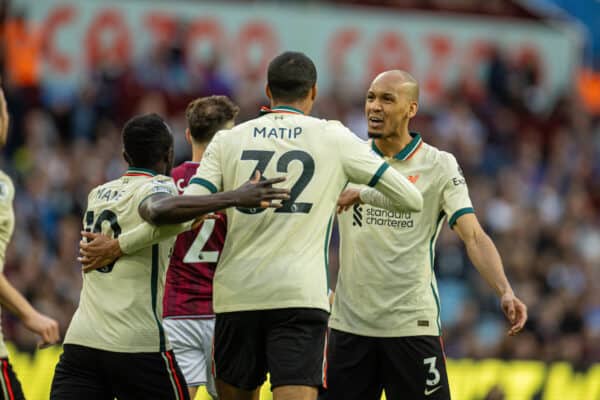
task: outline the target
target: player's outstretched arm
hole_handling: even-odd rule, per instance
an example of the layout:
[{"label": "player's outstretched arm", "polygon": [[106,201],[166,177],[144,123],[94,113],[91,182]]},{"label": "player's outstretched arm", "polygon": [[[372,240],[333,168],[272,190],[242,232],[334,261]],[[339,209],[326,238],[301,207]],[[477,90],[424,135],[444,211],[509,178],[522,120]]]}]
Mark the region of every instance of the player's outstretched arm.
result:
[{"label": "player's outstretched arm", "polygon": [[195,219],[205,214],[231,207],[259,207],[264,208],[269,207],[280,208],[280,203],[273,203],[274,200],[285,200],[289,198],[289,189],[273,188],[271,185],[285,181],[285,177],[276,178],[260,181],[260,175],[258,171],[254,179],[245,183],[238,188],[231,191],[200,196],[192,195],[173,196],[161,194],[151,196],[139,206],[139,211],[142,218],[148,222],[156,225],[175,224]]},{"label": "player's outstretched arm", "polygon": [[124,254],[132,254],[142,249],[149,247],[170,237],[175,236],[184,231],[195,228],[195,224],[201,223],[204,219],[213,217],[209,215],[190,222],[172,225],[164,225],[158,226],[145,222],[138,225],[133,229],[122,233],[118,238],[114,239],[101,233],[96,233],[84,231],[81,232],[82,238],[80,242],[80,256],[77,260],[82,263],[83,271],[86,273],[98,269],[115,261]]},{"label": "player's outstretched arm", "polygon": [[523,302],[516,297],[510,284],[504,272],[501,259],[496,247],[491,239],[484,231],[476,217],[475,214],[470,213],[460,216],[457,220],[453,228],[464,243],[466,247],[469,258],[491,288],[495,290],[500,299],[502,309],[511,326],[508,332],[509,335],[514,335],[522,330],[527,320],[527,308]]},{"label": "player's outstretched arm", "polygon": [[367,188],[359,189],[352,188],[344,190],[338,199],[337,208],[337,212],[340,213],[347,210],[355,204],[362,204],[366,203],[376,207],[392,211],[420,211],[423,207],[421,202],[421,208],[418,208],[418,198],[414,199],[415,208],[413,208],[402,201],[395,201],[381,193],[376,189]]},{"label": "player's outstretched arm", "polygon": [[0,273],[0,303],[20,318],[26,327],[40,336],[41,340],[38,344],[39,348],[44,347],[57,343],[60,340],[59,327],[56,321],[36,311],[26,299],[12,286],[3,273]]}]

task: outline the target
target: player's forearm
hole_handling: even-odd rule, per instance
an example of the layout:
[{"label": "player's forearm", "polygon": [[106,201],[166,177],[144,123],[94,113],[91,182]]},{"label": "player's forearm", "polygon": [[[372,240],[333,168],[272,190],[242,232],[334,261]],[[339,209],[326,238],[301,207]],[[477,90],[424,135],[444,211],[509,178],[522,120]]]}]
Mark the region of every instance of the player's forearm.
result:
[{"label": "player's forearm", "polygon": [[181,223],[192,220],[206,214],[237,205],[237,200],[235,196],[232,192],[223,192],[210,195],[200,196],[185,195],[174,197],[166,197],[152,203],[148,208],[148,215],[143,217],[149,222],[156,225],[175,224]]},{"label": "player's forearm", "polygon": [[496,292],[499,297],[504,294],[513,292],[512,288],[505,274],[500,256],[496,247],[490,237],[482,231],[480,234],[475,235],[465,243],[468,255],[470,260],[484,279],[492,289]]},{"label": "player's forearm", "polygon": [[[121,253],[131,254],[160,242],[165,239],[178,235],[180,233],[190,229],[191,223],[188,222],[179,224],[158,226],[145,222],[143,222],[134,229],[123,233],[117,238]],[[115,257],[121,256],[116,253]]]},{"label": "player's forearm", "polygon": [[[380,208],[387,210],[394,211],[399,211],[396,204],[390,199],[375,189],[369,188],[368,187],[360,190],[360,202],[368,204]],[[403,211],[408,209],[404,208],[400,209]]]},{"label": "player's forearm", "polygon": [[402,175],[396,171],[389,168],[384,173],[375,187],[375,189],[366,188],[361,190],[360,197],[363,202],[382,208],[394,211],[412,211],[417,212],[422,210],[423,206],[423,197],[415,185]]},{"label": "player's forearm", "polygon": [[3,273],[0,273],[0,304],[9,310],[22,320],[35,313],[35,311],[28,301],[12,286]]}]

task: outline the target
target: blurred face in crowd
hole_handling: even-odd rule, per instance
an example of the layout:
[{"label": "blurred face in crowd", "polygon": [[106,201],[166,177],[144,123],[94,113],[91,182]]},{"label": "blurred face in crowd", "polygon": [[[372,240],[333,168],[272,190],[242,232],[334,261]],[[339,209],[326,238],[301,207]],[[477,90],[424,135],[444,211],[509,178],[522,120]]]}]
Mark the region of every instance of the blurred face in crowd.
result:
[{"label": "blurred face in crowd", "polygon": [[409,120],[416,114],[418,107],[418,86],[415,80],[408,74],[403,71],[398,71],[394,70],[385,72],[377,76],[371,84],[367,93],[365,107],[365,112],[368,124],[368,132],[370,137],[376,138],[380,138],[402,134],[403,131],[407,130]]}]

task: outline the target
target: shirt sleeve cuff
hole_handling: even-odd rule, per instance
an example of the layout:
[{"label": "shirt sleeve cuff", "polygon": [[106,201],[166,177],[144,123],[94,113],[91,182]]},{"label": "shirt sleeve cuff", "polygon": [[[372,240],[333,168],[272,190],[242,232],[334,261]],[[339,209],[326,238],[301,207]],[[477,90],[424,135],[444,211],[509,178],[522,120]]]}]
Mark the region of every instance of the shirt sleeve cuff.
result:
[{"label": "shirt sleeve cuff", "polygon": [[454,225],[455,225],[458,218],[466,214],[475,213],[474,209],[471,207],[466,207],[458,210],[449,218],[449,225],[452,229]]}]

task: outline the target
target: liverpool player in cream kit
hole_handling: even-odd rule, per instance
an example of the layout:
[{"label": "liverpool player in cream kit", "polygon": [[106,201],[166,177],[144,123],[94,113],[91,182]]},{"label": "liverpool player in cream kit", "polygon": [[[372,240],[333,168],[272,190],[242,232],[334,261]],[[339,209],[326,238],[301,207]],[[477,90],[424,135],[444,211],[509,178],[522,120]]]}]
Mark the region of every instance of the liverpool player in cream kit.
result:
[{"label": "liverpool player in cream kit", "polygon": [[[56,343],[59,339],[59,330],[57,322],[37,312],[17,290],[12,286],[3,273],[5,253],[14,229],[15,219],[13,208],[13,202],[15,191],[11,178],[0,170],[0,304],[17,315],[28,329],[41,336],[42,340],[39,345],[44,346]],[[0,399],[7,400],[20,400],[24,398],[20,383],[13,371],[8,359],[8,353],[0,331]],[[3,92],[0,88],[0,149],[6,143],[9,124],[9,116]]]},{"label": "liverpool player in cream kit", "polygon": [[406,175],[423,194],[424,206],[421,212],[397,212],[385,210],[390,208],[389,199],[365,195],[357,187],[344,191],[339,201],[340,210],[349,210],[340,214],[340,269],[330,324],[331,330],[328,356],[328,400],[379,400],[383,388],[388,400],[421,399],[450,399],[450,393],[441,338],[440,301],[433,269],[435,243],[445,220],[466,245],[469,258],[489,285],[495,290],[510,324],[508,333],[513,335],[521,330],[527,318],[526,307],[515,295],[506,277],[496,248],[479,224],[469,197],[466,181],[454,157],[424,142],[420,135],[408,132],[408,124],[418,109],[418,84],[410,75],[402,71],[389,71],[377,76],[368,90],[365,109],[370,135],[374,140],[368,146],[396,170]]},{"label": "liverpool player in cream kit", "polygon": [[167,217],[180,226],[165,226],[163,230],[173,236],[165,238],[160,228],[156,228],[156,243],[124,255],[115,262],[84,275],[80,304],[73,317],[65,338],[64,351],[56,368],[50,399],[62,400],[101,399],[189,399],[186,383],[177,365],[162,326],[162,299],[169,254],[176,234],[192,225],[186,222],[210,212],[230,206],[258,206],[265,203],[260,200],[285,199],[280,190],[268,187],[282,179],[245,184],[232,192],[209,196],[179,196],[171,178],[166,175],[171,171],[173,154],[173,140],[170,130],[161,118],[154,113],[131,119],[123,129],[124,156],[130,167],[122,177],[97,187],[90,192],[83,223],[87,231],[110,233],[115,237],[132,235],[138,243],[140,239],[133,233],[142,228],[143,237],[148,237],[147,222],[158,225]]},{"label": "liverpool player in cream kit", "polygon": [[377,156],[359,139],[339,122],[318,119],[309,116],[316,94],[316,70],[312,61],[302,53],[287,52],[278,56],[269,64],[267,90],[271,103],[271,109],[264,109],[262,116],[216,134],[203,156],[201,167],[186,189],[185,194],[205,194],[231,189],[259,171],[268,177],[286,174],[285,186],[291,188],[290,197],[276,211],[257,208],[227,209],[227,237],[214,279],[213,305],[216,315],[214,357],[217,386],[221,400],[252,398],[269,371],[275,400],[314,400],[323,379],[323,356],[329,308],[327,273],[327,254],[331,227],[337,199],[348,180],[373,187],[393,199],[393,207],[399,210],[420,211],[423,199],[413,184]]}]

